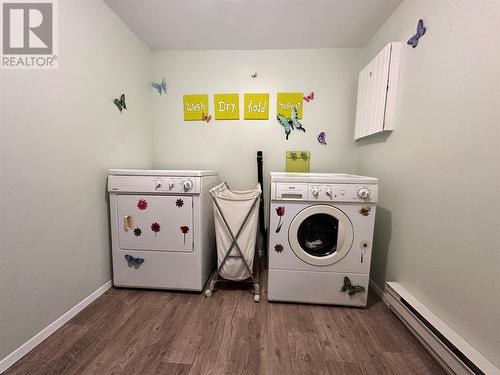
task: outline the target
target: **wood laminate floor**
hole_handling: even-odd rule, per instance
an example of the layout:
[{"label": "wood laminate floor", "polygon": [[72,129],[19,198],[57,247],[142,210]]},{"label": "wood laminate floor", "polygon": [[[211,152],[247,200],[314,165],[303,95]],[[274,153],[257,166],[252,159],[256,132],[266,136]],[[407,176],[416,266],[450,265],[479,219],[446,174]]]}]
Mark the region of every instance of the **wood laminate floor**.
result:
[{"label": "wood laminate floor", "polygon": [[215,374],[287,374],[350,374],[446,374],[387,307],[371,293],[367,309],[296,304],[268,303],[265,298],[265,284],[261,303],[254,303],[252,292],[234,289],[219,289],[210,300],[199,294],[141,290],[111,289],[5,372],[5,375],[24,374]]}]

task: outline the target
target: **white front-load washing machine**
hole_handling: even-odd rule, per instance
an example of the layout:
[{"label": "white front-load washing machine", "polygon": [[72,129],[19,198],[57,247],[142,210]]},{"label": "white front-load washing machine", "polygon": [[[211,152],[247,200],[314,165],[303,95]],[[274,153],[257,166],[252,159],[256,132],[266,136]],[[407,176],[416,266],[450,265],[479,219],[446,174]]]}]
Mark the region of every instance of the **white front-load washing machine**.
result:
[{"label": "white front-load washing machine", "polygon": [[108,184],[110,207],[113,275],[114,285],[120,287],[129,287],[171,289],[201,291],[215,264],[216,259],[212,205],[209,190],[219,183],[219,172],[208,170],[135,170],[113,169],[109,171]]},{"label": "white front-load washing machine", "polygon": [[356,306],[366,306],[376,204],[378,196],[378,184],[376,178],[342,174],[318,173],[271,173],[271,198],[269,227],[268,272],[268,300],[324,304],[332,304]]}]

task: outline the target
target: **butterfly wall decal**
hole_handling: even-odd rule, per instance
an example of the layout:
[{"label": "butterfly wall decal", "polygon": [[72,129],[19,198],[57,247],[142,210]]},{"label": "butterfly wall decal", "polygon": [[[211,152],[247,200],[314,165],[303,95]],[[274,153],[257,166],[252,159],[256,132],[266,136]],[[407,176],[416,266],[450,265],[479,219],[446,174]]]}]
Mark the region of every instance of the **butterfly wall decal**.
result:
[{"label": "butterfly wall decal", "polygon": [[202,121],[204,121],[208,123],[211,120],[212,116],[207,114],[207,115],[203,113],[202,114]]},{"label": "butterfly wall decal", "polygon": [[114,104],[116,105],[120,112],[121,114],[123,109],[127,110],[126,104],[125,101],[125,94],[122,94],[120,97],[120,99],[114,99]]},{"label": "butterfly wall decal", "polygon": [[306,96],[303,97],[303,99],[307,102],[311,102],[309,101],[314,100],[315,96],[314,92],[310,92],[310,94]]},{"label": "butterfly wall decal", "polygon": [[412,48],[413,48],[417,47],[420,37],[421,37],[425,34],[426,30],[426,28],[423,23],[423,19],[419,19],[417,25],[417,27],[416,34],[410,38],[407,42],[407,44],[412,46]]},{"label": "butterfly wall decal", "polygon": [[297,129],[306,132],[306,130],[298,120],[298,116],[297,111],[295,107],[292,107],[291,114],[291,118],[289,119],[284,116],[280,114],[278,114],[277,119],[279,123],[284,129],[286,136],[287,141],[292,130]]},{"label": "butterfly wall decal", "polygon": [[140,258],[136,258],[130,255],[126,254],[125,257],[129,267],[133,267],[137,269],[144,261],[144,259]]},{"label": "butterfly wall decal", "polygon": [[324,132],[320,132],[317,138],[319,143],[323,145],[327,145],[326,140],[326,133]]},{"label": "butterfly wall decal", "polygon": [[257,73],[256,72],[252,74],[251,73],[251,77],[255,79],[257,77]]},{"label": "butterfly wall decal", "polygon": [[353,295],[360,292],[364,292],[366,290],[363,286],[352,284],[350,280],[347,276],[345,276],[343,281],[344,283],[340,291],[343,292],[347,292],[349,296],[350,295]]},{"label": "butterfly wall decal", "polygon": [[166,81],[164,77],[160,83],[152,82],[151,84],[153,88],[155,88],[159,95],[163,95],[161,94],[164,93],[166,94]]}]

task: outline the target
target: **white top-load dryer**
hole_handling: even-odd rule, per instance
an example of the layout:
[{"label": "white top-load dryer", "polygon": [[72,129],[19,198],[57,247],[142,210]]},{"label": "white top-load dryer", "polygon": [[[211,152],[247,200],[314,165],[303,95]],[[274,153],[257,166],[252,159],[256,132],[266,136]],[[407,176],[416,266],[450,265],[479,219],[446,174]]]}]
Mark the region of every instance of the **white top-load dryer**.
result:
[{"label": "white top-load dryer", "polygon": [[201,291],[215,263],[215,249],[213,215],[209,190],[219,183],[219,172],[210,170],[137,170],[111,169],[108,178],[108,189],[110,201],[110,212],[114,285],[120,287],[156,288]]},{"label": "white top-load dryer", "polygon": [[[378,197],[378,186],[376,178],[344,174],[322,173],[271,173],[271,195],[269,241],[268,300],[360,306],[366,306],[369,281],[369,275],[376,204]],[[350,288],[344,284],[349,279]]]}]

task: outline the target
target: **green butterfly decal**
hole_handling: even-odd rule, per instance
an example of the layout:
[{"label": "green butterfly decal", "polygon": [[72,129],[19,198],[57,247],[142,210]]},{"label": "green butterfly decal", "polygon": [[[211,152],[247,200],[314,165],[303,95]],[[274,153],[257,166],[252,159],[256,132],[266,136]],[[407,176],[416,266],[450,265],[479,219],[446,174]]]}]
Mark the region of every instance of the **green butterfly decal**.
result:
[{"label": "green butterfly decal", "polygon": [[298,120],[298,116],[297,111],[295,107],[292,107],[291,114],[291,118],[289,119],[284,116],[280,114],[278,114],[277,119],[279,123],[284,129],[286,136],[287,141],[292,130],[297,129],[306,132],[305,128],[302,125]]},{"label": "green butterfly decal", "polygon": [[344,276],[344,284],[341,289],[340,291],[343,292],[347,292],[349,296],[350,295],[353,295],[360,292],[364,292],[365,290],[364,286],[356,285],[352,284],[350,280],[347,276]]},{"label": "green butterfly decal", "polygon": [[114,99],[114,104],[116,105],[120,112],[121,114],[123,109],[127,110],[126,104],[125,101],[125,94],[122,94],[120,97],[120,99]]}]

